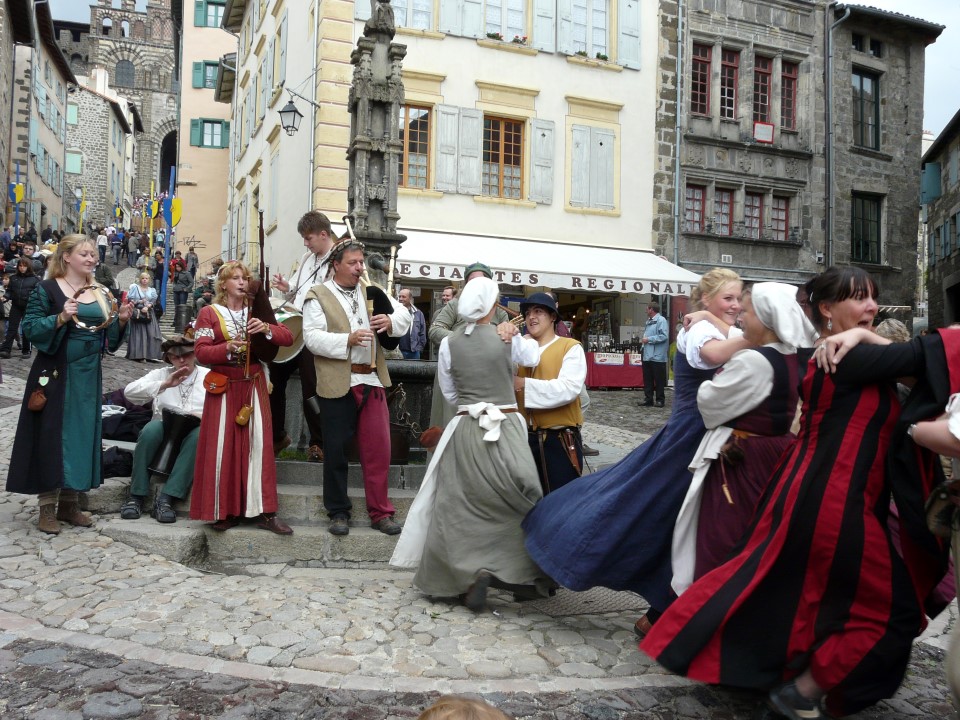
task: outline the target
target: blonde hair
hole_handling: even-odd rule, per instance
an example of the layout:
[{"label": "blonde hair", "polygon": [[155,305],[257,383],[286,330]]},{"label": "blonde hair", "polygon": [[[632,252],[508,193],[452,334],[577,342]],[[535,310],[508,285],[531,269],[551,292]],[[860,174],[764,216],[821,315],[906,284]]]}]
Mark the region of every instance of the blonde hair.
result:
[{"label": "blonde hair", "polygon": [[435,704],[425,710],[419,715],[418,720],[511,720],[510,716],[484,701],[452,695],[446,695],[437,700]]},{"label": "blonde hair", "polygon": [[[65,277],[68,267],[64,259],[65,255],[71,254],[83,245],[90,245],[96,252],[96,240],[83,234],[71,234],[64,237],[59,241],[56,251],[50,260],[46,277],[52,279]],[[109,317],[112,308],[105,297],[114,298],[107,288],[96,282],[92,273],[86,276],[84,281],[85,285],[93,286],[103,291],[94,293],[95,300],[103,313],[105,319]]]},{"label": "blonde hair", "polygon": [[736,272],[725,268],[713,268],[702,276],[698,286],[694,287],[690,294],[691,303],[698,309],[705,309],[710,299],[722,290],[725,285],[732,282],[737,282],[742,284],[742,280]]},{"label": "blonde hair", "polygon": [[[52,279],[64,277],[67,272],[67,266],[63,256],[68,254],[72,254],[76,249],[85,244],[90,246],[96,251],[96,240],[81,234],[71,234],[62,238],[58,244],[56,251],[50,259],[47,276]],[[89,274],[84,281],[88,284],[94,284],[93,275]]]},{"label": "blonde hair", "polygon": [[224,263],[219,269],[215,283],[215,292],[214,303],[222,305],[226,305],[226,298],[225,283],[237,270],[241,270],[248,284],[252,279],[252,275],[250,269],[241,261],[235,260]]}]

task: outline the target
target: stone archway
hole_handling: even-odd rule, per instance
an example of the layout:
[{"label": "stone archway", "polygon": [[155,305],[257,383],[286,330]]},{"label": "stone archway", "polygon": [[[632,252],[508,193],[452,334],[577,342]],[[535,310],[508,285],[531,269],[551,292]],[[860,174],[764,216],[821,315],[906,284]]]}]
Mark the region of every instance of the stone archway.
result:
[{"label": "stone archway", "polygon": [[171,167],[175,166],[177,159],[177,140],[178,134],[176,130],[172,130],[164,135],[161,143],[160,162],[160,186],[161,192],[169,190],[170,172]]}]

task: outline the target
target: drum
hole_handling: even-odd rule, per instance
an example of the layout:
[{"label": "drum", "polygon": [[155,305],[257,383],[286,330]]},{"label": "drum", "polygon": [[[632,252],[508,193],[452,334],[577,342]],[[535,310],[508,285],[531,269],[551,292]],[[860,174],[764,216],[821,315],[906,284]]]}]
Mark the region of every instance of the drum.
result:
[{"label": "drum", "polygon": [[297,356],[304,346],[302,331],[303,321],[302,314],[291,305],[286,304],[274,309],[278,323],[283,325],[290,331],[294,341],[290,347],[279,347],[274,362],[279,363],[285,363]]},{"label": "drum", "polygon": [[150,473],[163,476],[169,476],[172,471],[180,450],[182,442],[190,432],[200,425],[200,419],[194,416],[174,413],[165,408],[162,412],[163,432],[163,439],[148,467]]}]

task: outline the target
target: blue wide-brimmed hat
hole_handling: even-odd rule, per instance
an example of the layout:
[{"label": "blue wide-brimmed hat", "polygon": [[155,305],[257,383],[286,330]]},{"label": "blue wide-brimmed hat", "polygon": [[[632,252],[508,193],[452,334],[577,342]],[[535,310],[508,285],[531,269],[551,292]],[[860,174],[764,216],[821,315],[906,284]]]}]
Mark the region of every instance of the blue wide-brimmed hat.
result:
[{"label": "blue wide-brimmed hat", "polygon": [[550,294],[543,292],[539,292],[533,294],[520,303],[520,313],[525,316],[528,310],[535,306],[543,307],[552,312],[559,317],[559,314],[556,301]]}]

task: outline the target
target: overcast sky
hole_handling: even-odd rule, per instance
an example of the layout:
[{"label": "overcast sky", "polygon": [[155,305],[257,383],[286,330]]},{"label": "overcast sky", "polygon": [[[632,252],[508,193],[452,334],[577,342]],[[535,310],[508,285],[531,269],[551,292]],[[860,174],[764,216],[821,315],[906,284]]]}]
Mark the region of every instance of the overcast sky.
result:
[{"label": "overcast sky", "polygon": [[[960,75],[960,53],[956,50],[960,45],[960,0],[864,0],[861,4],[901,13],[947,26],[937,42],[927,48],[926,62],[924,128],[938,135],[960,107],[960,95],[951,89]],[[80,0],[49,0],[55,19],[89,22],[89,5]],[[138,9],[144,9],[147,0],[137,0]]]}]

